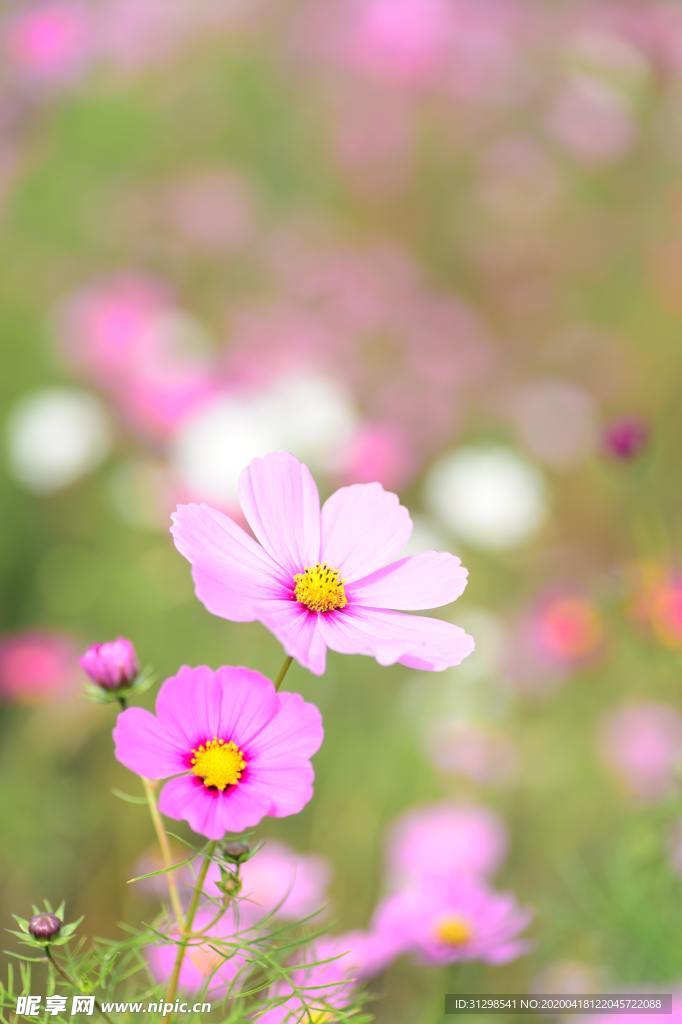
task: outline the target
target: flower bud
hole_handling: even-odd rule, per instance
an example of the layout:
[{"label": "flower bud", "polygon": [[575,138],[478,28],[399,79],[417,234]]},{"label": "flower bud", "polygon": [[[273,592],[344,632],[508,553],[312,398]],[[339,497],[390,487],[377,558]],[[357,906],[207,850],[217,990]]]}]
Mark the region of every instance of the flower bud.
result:
[{"label": "flower bud", "polygon": [[62,921],[55,914],[49,913],[41,913],[30,918],[28,925],[28,931],[36,940],[48,942],[55,938],[59,933],[62,927]]},{"label": "flower bud", "polygon": [[220,881],[216,883],[218,888],[228,899],[232,899],[240,893],[242,886],[241,880],[236,873],[223,868],[221,868],[221,876]]},{"label": "flower bud", "polygon": [[251,852],[251,849],[248,843],[241,841],[226,842],[222,848],[222,853],[227,860],[238,865],[248,858]]},{"label": "flower bud", "polygon": [[138,674],[139,670],[136,653],[133,645],[127,638],[119,637],[115,640],[92,645],[85,651],[80,660],[80,664],[89,677],[100,687],[107,690],[115,690],[131,686]]},{"label": "flower bud", "polygon": [[626,417],[612,423],[607,429],[604,436],[604,443],[607,453],[613,457],[622,460],[630,460],[636,458],[644,449],[649,438],[649,429],[644,422],[633,417]]}]

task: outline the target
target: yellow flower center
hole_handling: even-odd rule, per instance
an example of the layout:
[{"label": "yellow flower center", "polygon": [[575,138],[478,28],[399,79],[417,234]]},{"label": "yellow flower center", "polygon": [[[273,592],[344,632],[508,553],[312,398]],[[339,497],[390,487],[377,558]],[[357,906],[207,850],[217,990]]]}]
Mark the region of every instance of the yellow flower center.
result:
[{"label": "yellow flower center", "polygon": [[192,750],[191,764],[193,773],[203,779],[205,786],[210,788],[214,787],[222,791],[229,785],[235,785],[240,779],[246,764],[242,751],[233,741],[214,738]]},{"label": "yellow flower center", "polygon": [[470,939],[472,935],[472,930],[470,924],[463,918],[455,915],[451,915],[444,918],[437,924],[435,932],[437,940],[446,945],[454,948],[459,947],[467,943]]},{"label": "yellow flower center", "polygon": [[314,566],[308,567],[303,572],[294,575],[295,589],[294,593],[296,600],[314,612],[326,612],[343,608],[348,604],[343,583],[338,571],[323,563],[318,563]]}]

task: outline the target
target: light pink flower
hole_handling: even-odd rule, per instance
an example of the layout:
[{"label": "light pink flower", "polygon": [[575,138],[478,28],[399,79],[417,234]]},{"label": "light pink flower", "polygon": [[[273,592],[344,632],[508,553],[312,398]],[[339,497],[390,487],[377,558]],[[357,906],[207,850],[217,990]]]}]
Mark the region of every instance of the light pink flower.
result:
[{"label": "light pink flower", "polygon": [[[179,990],[186,993],[195,993],[204,989],[214,997],[219,996],[235,978],[246,962],[245,952],[241,949],[238,933],[246,930],[253,924],[240,903],[237,910],[231,908],[215,926],[206,929],[205,935],[208,941],[198,941],[188,946],[180,973]],[[178,948],[176,932],[171,943],[147,946],[146,953],[152,973],[158,982],[166,982],[171,977]],[[193,930],[200,933],[216,916],[215,907],[199,909],[195,918]],[[223,956],[211,947],[210,938],[234,939],[234,946],[223,945]]]},{"label": "light pink flower", "polygon": [[434,882],[420,888],[404,890],[390,897],[378,907],[373,923],[374,930],[380,935],[390,936],[399,952],[415,952],[425,963],[444,964],[467,960],[478,960],[493,964],[507,963],[528,951],[528,943],[518,937],[530,920],[530,912],[519,908],[512,895],[493,892],[475,879],[458,879],[448,883]]},{"label": "light pink flower", "polygon": [[251,669],[225,666],[215,671],[203,666],[195,668],[184,667],[160,687],[156,702],[156,715],[140,708],[130,708],[120,714],[113,732],[118,760],[135,773],[150,779],[169,779],[160,794],[159,809],[171,818],[186,820],[195,831],[212,839],[221,839],[228,832],[240,832],[259,823],[266,816],[283,817],[297,813],[311,800],[314,774],[309,760],[322,744],[323,730],[319,710],[295,693],[277,693],[271,681]]},{"label": "light pink flower", "polygon": [[639,701],[626,704],[612,711],[604,723],[599,736],[599,747],[602,758],[626,789],[634,796],[646,802],[659,800],[675,793],[677,778],[682,759],[682,718],[674,707],[651,701]]},{"label": "light pink flower", "polygon": [[486,808],[468,804],[444,803],[410,810],[395,823],[389,834],[387,848],[387,856],[390,884],[401,888],[436,880],[446,881],[468,876],[488,876],[499,868],[506,854],[508,841],[505,827],[496,814]]},{"label": "light pink flower", "polygon": [[78,677],[77,650],[73,642],[69,637],[49,631],[26,631],[4,636],[0,640],[0,696],[23,703],[36,703],[62,696],[75,686],[75,682]]},{"label": "light pink flower", "polygon": [[67,82],[77,76],[85,67],[93,52],[96,39],[92,15],[87,5],[67,0],[54,0],[54,2],[39,3],[18,12],[11,17],[4,29],[4,47],[10,62],[24,79],[47,85]]},{"label": "light pink flower", "polygon": [[[299,920],[320,910],[325,903],[330,874],[329,864],[321,856],[299,854],[283,843],[267,840],[264,846],[240,867],[240,876],[242,883],[240,898],[242,902],[267,914],[273,913],[284,919]],[[214,883],[220,878],[218,868],[212,865],[207,876],[206,892],[219,895]]]},{"label": "light pink flower", "polygon": [[116,689],[130,685],[140,673],[135,649],[131,641],[124,637],[119,637],[115,640],[92,645],[85,651],[80,660],[81,667],[96,684],[105,689]]},{"label": "light pink flower", "polygon": [[270,998],[280,1001],[256,1018],[259,1024],[302,1024],[312,1019],[332,1023],[334,1019],[333,1009],[345,1007],[350,1001],[358,981],[382,970],[392,956],[393,943],[380,936],[362,932],[352,932],[339,936],[327,936],[318,940],[306,951],[304,963],[291,973],[291,983],[283,982],[275,986]]},{"label": "light pink flower", "polygon": [[441,620],[403,614],[453,602],[464,590],[468,574],[456,557],[448,553],[430,552],[394,561],[410,536],[412,525],[409,514],[396,497],[375,482],[340,488],[320,507],[317,488],[308,468],[292,456],[281,451],[253,461],[241,474],[239,489],[241,509],[257,540],[253,539],[231,519],[208,506],[199,504],[180,505],[174,515],[172,532],[177,549],[191,562],[197,596],[212,613],[234,621],[261,621],[277,636],[288,654],[319,676],[325,671],[327,647],[340,653],[372,655],[383,666],[398,662],[413,668],[435,671],[459,664],[473,649],[473,640],[459,627]]}]

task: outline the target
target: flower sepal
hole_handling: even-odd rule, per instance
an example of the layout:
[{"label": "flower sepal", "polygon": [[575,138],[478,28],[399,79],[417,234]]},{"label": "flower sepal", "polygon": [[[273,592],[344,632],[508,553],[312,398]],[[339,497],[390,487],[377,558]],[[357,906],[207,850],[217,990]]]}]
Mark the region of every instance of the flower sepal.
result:
[{"label": "flower sepal", "polygon": [[128,684],[120,686],[115,689],[110,689],[102,687],[93,682],[85,682],[83,689],[84,695],[87,699],[99,704],[127,704],[130,697],[140,695],[154,686],[157,680],[156,674],[150,667],[146,667]]}]

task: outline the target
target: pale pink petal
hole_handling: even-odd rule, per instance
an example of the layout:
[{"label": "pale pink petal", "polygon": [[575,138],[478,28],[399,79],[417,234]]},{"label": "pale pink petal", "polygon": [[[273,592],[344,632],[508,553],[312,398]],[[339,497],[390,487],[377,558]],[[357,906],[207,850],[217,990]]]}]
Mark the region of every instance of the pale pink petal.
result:
[{"label": "pale pink petal", "polygon": [[320,617],[297,602],[290,599],[268,602],[267,606],[262,606],[260,616],[262,622],[278,639],[287,654],[316,675],[324,674],[326,663],[326,646],[321,636],[318,621]]},{"label": "pale pink petal", "polygon": [[460,596],[466,587],[468,572],[463,567],[459,558],[449,553],[431,551],[414,556],[409,556],[357,581],[346,588],[347,598],[354,604],[375,608],[398,610],[421,610],[439,607],[454,601]]},{"label": "pale pink petal", "polygon": [[314,705],[305,701],[300,694],[286,692],[278,693],[279,712],[251,742],[248,747],[248,754],[253,760],[253,769],[266,768],[309,758],[319,750],[324,737],[322,718],[319,709]]},{"label": "pale pink petal", "polygon": [[320,617],[320,629],[324,640],[331,649],[341,653],[373,656],[381,665],[389,665],[397,662],[415,669],[437,671],[460,664],[474,649],[474,640],[459,627],[446,621],[392,611],[355,607]]},{"label": "pale pink petal", "polygon": [[203,504],[179,505],[172,517],[171,531],[176,548],[191,564],[197,597],[212,614],[235,621],[252,621],[258,617],[254,606],[274,596],[282,596],[291,582],[259,544],[227,516]]},{"label": "pale pink petal", "polygon": [[286,452],[277,452],[253,460],[241,475],[239,483],[239,497],[242,510],[252,530],[268,554],[292,576],[319,561],[320,537],[320,508],[317,487],[308,467]]},{"label": "pale pink petal", "polygon": [[115,757],[126,767],[137,774],[150,779],[159,779],[174,775],[185,770],[185,751],[177,736],[172,733],[150,712],[140,708],[129,708],[119,714],[113,733],[115,744]]},{"label": "pale pink petal", "polygon": [[321,561],[340,571],[345,583],[350,583],[363,578],[389,563],[400,553],[411,534],[412,524],[408,511],[401,505],[397,496],[387,491],[378,483],[368,483],[339,488],[322,507]]},{"label": "pale pink petal", "polygon": [[275,817],[283,817],[299,813],[305,807],[312,797],[313,793],[314,771],[309,761],[301,760],[286,760],[286,753],[283,753],[284,763],[279,763],[271,760],[265,764],[258,762],[249,773],[249,797],[259,792],[271,799],[271,807],[267,813]]},{"label": "pale pink petal", "polygon": [[169,678],[160,688],[156,702],[156,712],[159,719],[179,743],[184,743],[187,754],[196,746],[207,739],[221,736],[222,688],[217,684],[214,671],[206,666],[191,667],[183,666],[175,676]]}]

